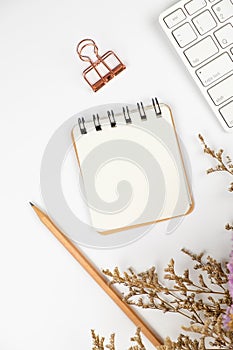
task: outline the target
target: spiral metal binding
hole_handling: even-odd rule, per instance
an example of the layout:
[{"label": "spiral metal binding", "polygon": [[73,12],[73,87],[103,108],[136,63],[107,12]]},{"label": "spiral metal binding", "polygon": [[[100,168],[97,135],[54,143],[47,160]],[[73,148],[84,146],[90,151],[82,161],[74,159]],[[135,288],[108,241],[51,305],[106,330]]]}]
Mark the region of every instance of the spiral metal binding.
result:
[{"label": "spiral metal binding", "polygon": [[142,102],[138,103],[137,102],[137,106],[141,119],[143,120],[147,120],[146,114],[145,113],[144,106]]},{"label": "spiral metal binding", "polygon": [[112,127],[116,127],[116,122],[113,110],[110,111],[112,112],[108,111],[107,112],[108,116],[111,126]]},{"label": "spiral metal binding", "polygon": [[82,134],[87,134],[87,131],[85,125],[85,120],[82,116],[82,118],[78,118],[78,122],[81,133]]},{"label": "spiral metal binding", "polygon": [[102,130],[99,117],[98,112],[97,115],[93,115],[93,120],[96,130],[97,131],[101,131]]},{"label": "spiral metal binding", "polygon": [[123,106],[123,113],[125,120],[127,124],[129,123],[133,123],[132,122],[130,115],[129,109],[127,105],[125,109]]},{"label": "spiral metal binding", "polygon": [[160,106],[157,98],[155,97],[156,98],[152,98],[152,102],[156,115],[156,116],[160,116],[162,115]]},{"label": "spiral metal binding", "polygon": [[[155,97],[156,98],[152,98],[152,103],[155,113],[157,117],[162,117],[162,113],[161,110],[160,105],[157,98]],[[137,104],[137,108],[142,121],[148,120],[147,119],[147,117],[144,106],[142,102],[138,103]],[[123,112],[123,114],[126,124],[131,124],[132,122],[129,109],[128,106],[126,106],[122,108]],[[101,131],[102,129],[99,116],[98,113],[97,114],[93,114],[93,121],[96,131]],[[116,127],[117,125],[115,118],[115,116],[113,110],[109,111],[106,111],[112,128]],[[81,134],[87,134],[87,131],[85,125],[85,120],[82,116],[82,118],[78,118],[78,122]]]}]

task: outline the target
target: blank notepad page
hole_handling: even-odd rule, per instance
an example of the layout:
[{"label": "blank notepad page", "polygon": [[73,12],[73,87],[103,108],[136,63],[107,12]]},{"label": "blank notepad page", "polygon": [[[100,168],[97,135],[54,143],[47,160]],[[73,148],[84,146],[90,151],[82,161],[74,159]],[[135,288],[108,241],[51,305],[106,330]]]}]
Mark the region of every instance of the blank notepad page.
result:
[{"label": "blank notepad page", "polygon": [[188,184],[171,113],[168,106],[160,103],[161,115],[157,116],[152,105],[144,108],[145,116],[140,114],[138,109],[130,110],[126,118],[123,113],[114,114],[109,117],[100,115],[99,123],[91,121],[84,124],[86,133],[82,133],[82,128],[79,123],[73,128],[72,136],[83,180],[83,195],[89,208],[93,227],[100,233],[110,233],[159,221],[188,214],[192,208],[192,200]]}]

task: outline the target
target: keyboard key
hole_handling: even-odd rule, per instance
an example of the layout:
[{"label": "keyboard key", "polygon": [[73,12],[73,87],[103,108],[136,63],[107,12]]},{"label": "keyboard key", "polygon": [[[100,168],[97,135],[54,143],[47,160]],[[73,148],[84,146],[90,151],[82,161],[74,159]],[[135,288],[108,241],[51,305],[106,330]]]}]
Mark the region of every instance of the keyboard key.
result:
[{"label": "keyboard key", "polygon": [[175,30],[173,31],[173,35],[178,43],[180,47],[184,47],[195,40],[197,37],[197,36],[189,23],[186,23],[184,24]]},{"label": "keyboard key", "polygon": [[208,92],[210,96],[215,104],[215,105],[219,105],[227,100],[233,96],[233,75],[231,75],[213,87],[208,90]]},{"label": "keyboard key", "polygon": [[[168,9],[160,15],[160,23],[165,32],[188,69],[193,79],[197,84],[204,97],[212,108],[213,112],[220,121],[223,128],[227,131],[233,131],[233,0],[178,0],[177,4]],[[163,19],[167,17],[178,9],[182,10],[186,17],[183,21],[169,29]]]},{"label": "keyboard key", "polygon": [[165,16],[164,21],[168,27],[169,28],[171,28],[183,21],[186,17],[186,16],[182,9],[179,9],[177,10],[166,17]]},{"label": "keyboard key", "polygon": [[224,119],[228,126],[232,128],[233,126],[233,101],[231,101],[231,102],[219,110]]},{"label": "keyboard key", "polygon": [[184,52],[185,55],[192,66],[194,67],[200,64],[217,53],[219,51],[216,45],[210,35],[191,47],[185,51]]},{"label": "keyboard key", "polygon": [[212,61],[208,63],[204,66],[197,70],[196,73],[199,78],[204,86],[207,86],[214,82],[233,70],[233,63],[231,59],[227,53],[224,53]]},{"label": "keyboard key", "polygon": [[196,28],[201,35],[203,35],[205,34],[212,29],[217,26],[217,24],[210,12],[207,10],[198,15],[197,17],[193,18],[193,22]]},{"label": "keyboard key", "polygon": [[220,29],[215,32],[214,34],[217,40],[223,49],[224,48],[228,46],[233,43],[233,26],[229,23]]},{"label": "keyboard key", "polygon": [[205,7],[207,4],[205,0],[193,0],[189,2],[185,5],[185,7],[189,15],[193,15],[196,12]]},{"label": "keyboard key", "polygon": [[212,8],[220,22],[224,22],[225,21],[232,16],[233,16],[233,3],[230,1],[232,0],[222,0],[212,7]]}]

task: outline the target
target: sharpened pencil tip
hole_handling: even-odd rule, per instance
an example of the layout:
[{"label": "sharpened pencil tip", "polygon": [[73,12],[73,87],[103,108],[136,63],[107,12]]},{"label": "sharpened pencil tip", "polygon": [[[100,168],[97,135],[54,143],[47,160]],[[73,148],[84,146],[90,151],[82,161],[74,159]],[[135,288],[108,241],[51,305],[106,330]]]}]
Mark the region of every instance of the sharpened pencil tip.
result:
[{"label": "sharpened pencil tip", "polygon": [[35,205],[31,202],[28,203],[33,207]]}]

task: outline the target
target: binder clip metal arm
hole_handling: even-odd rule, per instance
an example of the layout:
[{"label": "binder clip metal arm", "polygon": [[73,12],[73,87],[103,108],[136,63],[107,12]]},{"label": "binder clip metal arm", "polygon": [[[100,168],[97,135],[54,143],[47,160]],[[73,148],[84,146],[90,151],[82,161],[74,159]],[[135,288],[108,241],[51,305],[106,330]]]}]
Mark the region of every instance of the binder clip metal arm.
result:
[{"label": "binder clip metal arm", "polygon": [[[112,79],[126,68],[126,67],[116,54],[112,51],[107,51],[104,55],[100,56],[98,52],[98,47],[92,39],[84,39],[78,44],[77,49],[77,54],[82,61],[90,62],[90,66],[83,71],[83,77],[91,87],[94,92],[98,91],[102,87],[106,84]],[[87,54],[83,54],[84,49],[88,49],[87,48],[92,46],[94,55],[95,61]]]}]

